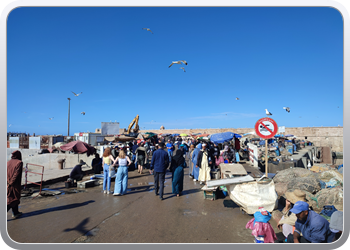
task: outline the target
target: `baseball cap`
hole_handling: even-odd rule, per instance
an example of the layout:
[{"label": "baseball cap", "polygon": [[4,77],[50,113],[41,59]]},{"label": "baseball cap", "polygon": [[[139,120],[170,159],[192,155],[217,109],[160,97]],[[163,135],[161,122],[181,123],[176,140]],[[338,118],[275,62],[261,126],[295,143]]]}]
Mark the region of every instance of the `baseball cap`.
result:
[{"label": "baseball cap", "polygon": [[289,211],[295,214],[298,214],[303,211],[309,210],[309,204],[307,202],[301,201],[297,201],[294,205],[292,209]]}]

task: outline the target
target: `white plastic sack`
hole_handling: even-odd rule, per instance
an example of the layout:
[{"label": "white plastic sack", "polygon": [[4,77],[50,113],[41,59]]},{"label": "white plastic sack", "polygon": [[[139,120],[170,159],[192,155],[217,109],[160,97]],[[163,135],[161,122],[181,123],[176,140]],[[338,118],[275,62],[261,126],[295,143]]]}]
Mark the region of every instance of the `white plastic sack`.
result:
[{"label": "white plastic sack", "polygon": [[269,182],[253,182],[245,183],[234,185],[229,185],[227,189],[230,197],[236,204],[240,206],[249,214],[253,214],[258,211],[258,207],[264,207],[267,211],[271,212],[277,207],[278,203],[278,197],[273,180]]}]

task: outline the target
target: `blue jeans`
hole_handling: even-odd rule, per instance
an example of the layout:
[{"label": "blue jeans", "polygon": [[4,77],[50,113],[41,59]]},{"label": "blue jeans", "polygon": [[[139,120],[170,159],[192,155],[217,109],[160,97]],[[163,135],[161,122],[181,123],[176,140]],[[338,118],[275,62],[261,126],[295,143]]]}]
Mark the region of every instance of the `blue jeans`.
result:
[{"label": "blue jeans", "polygon": [[105,164],[104,163],[103,173],[104,177],[103,182],[103,190],[111,191],[110,190],[111,182],[111,178],[109,176],[109,165]]},{"label": "blue jeans", "polygon": [[119,166],[117,172],[116,177],[114,190],[114,194],[126,194],[128,182],[128,167],[126,166]]},{"label": "blue jeans", "polygon": [[171,160],[173,155],[173,151],[171,150],[169,151],[168,149],[169,163],[171,163]]}]

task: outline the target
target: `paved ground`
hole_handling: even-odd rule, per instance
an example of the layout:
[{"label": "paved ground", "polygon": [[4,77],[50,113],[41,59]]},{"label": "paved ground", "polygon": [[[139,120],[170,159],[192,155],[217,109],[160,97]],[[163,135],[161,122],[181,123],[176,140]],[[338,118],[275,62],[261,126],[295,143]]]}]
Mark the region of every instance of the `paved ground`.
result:
[{"label": "paved ground", "polygon": [[[189,169],[185,168],[184,191],[182,196],[177,197],[171,193],[171,173],[166,174],[165,200],[161,201],[154,193],[153,184],[153,176],[148,173],[141,175],[134,171],[129,172],[129,189],[126,196],[113,196],[102,193],[102,186],[97,186],[79,191],[73,188],[65,189],[63,181],[49,186],[47,188],[61,190],[64,194],[48,197],[22,198],[20,208],[24,215],[20,218],[13,220],[9,211],[7,225],[9,235],[14,241],[24,243],[69,243],[73,242],[98,243],[229,243],[253,243],[253,237],[250,230],[245,228],[246,223],[254,217],[241,213],[238,206],[228,197],[215,200],[206,200],[198,182],[194,182],[188,176]],[[244,164],[248,172],[257,171]],[[277,233],[275,222],[271,222]]]}]

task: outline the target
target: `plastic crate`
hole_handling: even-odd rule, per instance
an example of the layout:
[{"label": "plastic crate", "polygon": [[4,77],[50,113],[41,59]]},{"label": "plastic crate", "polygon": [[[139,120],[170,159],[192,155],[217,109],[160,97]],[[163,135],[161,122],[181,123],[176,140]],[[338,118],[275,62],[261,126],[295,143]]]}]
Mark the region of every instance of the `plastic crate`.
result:
[{"label": "plastic crate", "polygon": [[217,190],[210,191],[208,190],[204,190],[204,198],[207,199],[212,200],[216,200],[217,198]]}]

